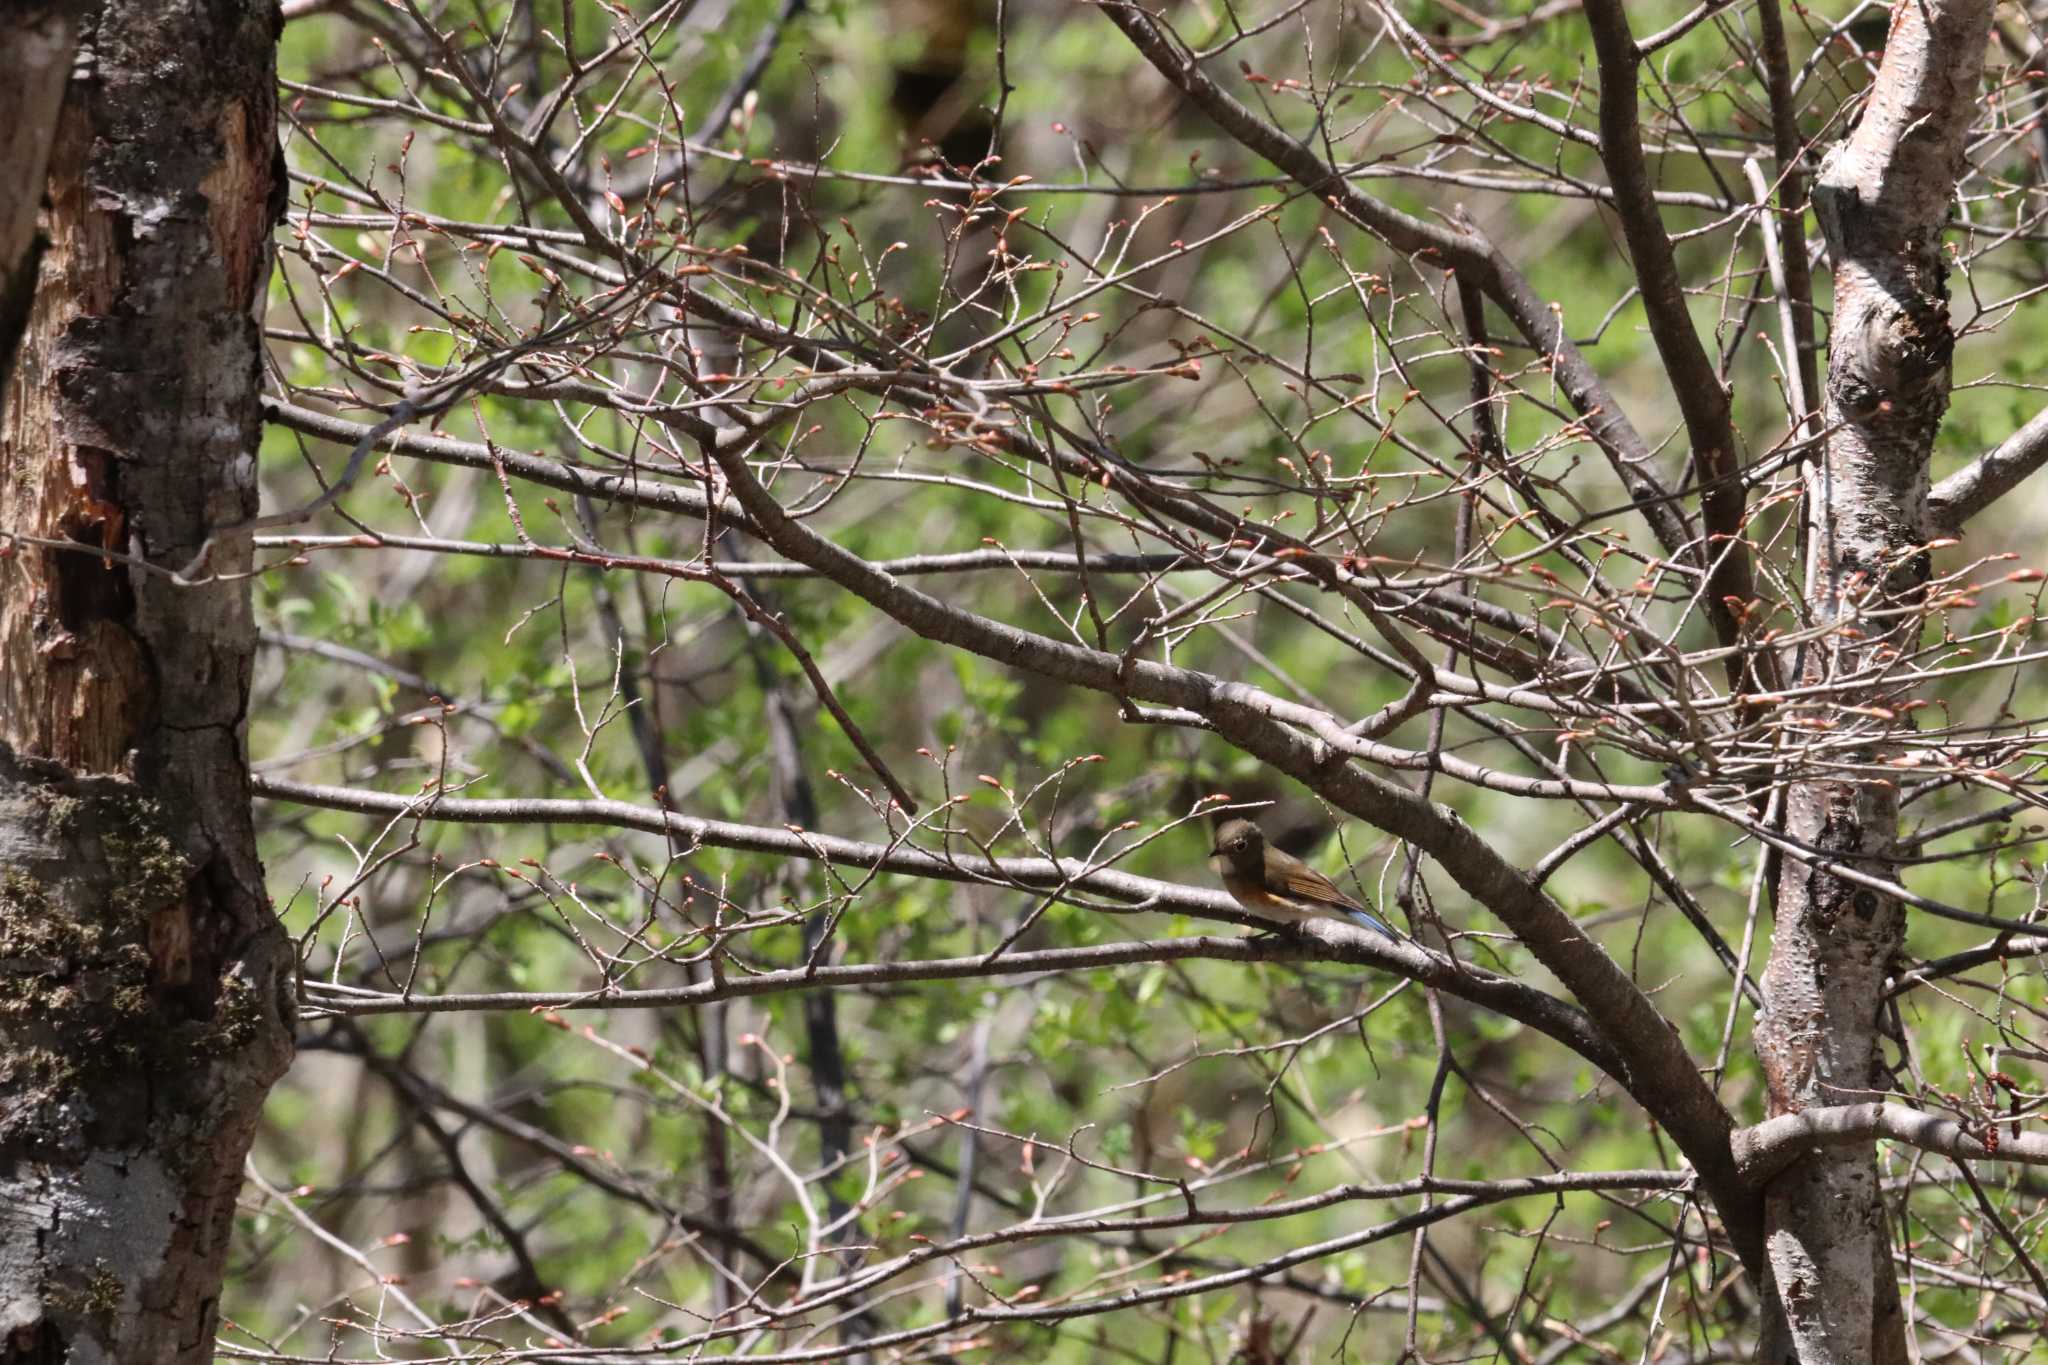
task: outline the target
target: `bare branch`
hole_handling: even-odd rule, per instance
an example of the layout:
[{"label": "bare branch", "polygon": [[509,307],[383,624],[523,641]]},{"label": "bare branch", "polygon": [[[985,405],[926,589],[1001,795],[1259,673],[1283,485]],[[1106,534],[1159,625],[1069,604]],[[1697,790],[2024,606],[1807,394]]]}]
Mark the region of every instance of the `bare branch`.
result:
[{"label": "bare branch", "polygon": [[1969,520],[2009,493],[2048,462],[2048,409],[2042,410],[1990,452],[1936,483],[1928,492],[1929,536],[1960,534]]},{"label": "bare branch", "polygon": [[1774,1118],[1733,1133],[1732,1141],[1737,1163],[1745,1177],[1760,1183],[1770,1180],[1809,1152],[1826,1147],[1859,1146],[1880,1139],[1902,1143],[1920,1150],[1966,1160],[2048,1164],[2048,1134],[1997,1134],[1998,1120],[1990,1119],[1975,1133],[1959,1123],[1888,1102],[1816,1108]]}]

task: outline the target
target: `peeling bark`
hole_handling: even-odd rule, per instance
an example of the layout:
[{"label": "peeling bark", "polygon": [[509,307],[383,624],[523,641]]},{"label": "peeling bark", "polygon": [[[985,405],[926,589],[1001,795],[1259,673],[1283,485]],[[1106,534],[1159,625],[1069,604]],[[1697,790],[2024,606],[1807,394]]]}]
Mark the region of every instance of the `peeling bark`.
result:
[{"label": "peeling bark", "polygon": [[[1917,606],[1928,571],[1925,522],[1929,456],[1948,402],[1952,334],[1942,244],[1982,70],[1992,6],[1988,0],[1922,0],[1896,6],[1882,66],[1858,127],[1825,158],[1812,201],[1829,249],[1835,284],[1823,460],[1808,472],[1807,604],[1816,621],[1844,628],[1803,652],[1799,679],[1809,685],[1881,665],[1918,639]],[[1888,1087],[1879,1028],[1884,986],[1903,939],[1904,911],[1897,902],[1791,857],[1778,885],[1774,947],[1762,982],[1767,1004],[1755,1030],[1773,1116],[1870,1100]],[[1772,1180],[1765,1190],[1766,1245],[1783,1318],[1783,1338],[1768,1339],[1759,1357],[1773,1365],[1857,1365],[1906,1359],[1903,1322],[1891,1266],[1873,1146],[1862,1144],[1819,1150]],[[1898,833],[1898,790],[1889,782],[1847,776],[1799,783],[1787,793],[1787,835],[1848,866],[1884,875]],[[1886,746],[1874,743],[1858,760],[1882,763]],[[1901,607],[1902,615],[1871,619],[1871,610]]]},{"label": "peeling bark", "polygon": [[0,86],[0,386],[5,384],[33,296],[39,261],[46,242],[37,225],[43,185],[77,37],[73,16],[64,5],[27,6],[13,23],[0,30],[0,69],[11,74]]},{"label": "peeling bark", "polygon": [[[30,264],[0,410],[0,1223],[0,1365],[35,1361],[198,1362],[212,1359],[220,1279],[245,1157],[266,1092],[290,1059],[293,984],[290,948],[267,905],[254,840],[243,730],[254,638],[245,583],[184,588],[103,551],[174,569],[188,563],[211,532],[254,514],[260,335],[250,313],[267,283],[274,168],[274,3],[108,0],[63,10],[75,40],[46,144]],[[0,52],[49,41],[48,12],[0,18]],[[215,546],[217,569],[248,566],[247,536]]]}]

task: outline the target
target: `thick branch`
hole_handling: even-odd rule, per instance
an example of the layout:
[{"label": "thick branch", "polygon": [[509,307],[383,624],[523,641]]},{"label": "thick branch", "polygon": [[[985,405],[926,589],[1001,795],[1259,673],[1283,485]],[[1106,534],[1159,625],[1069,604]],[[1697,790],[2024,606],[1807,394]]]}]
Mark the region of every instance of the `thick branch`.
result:
[{"label": "thick branch", "polygon": [[2048,461],[2048,409],[2043,410],[1991,451],[1936,484],[1928,493],[1927,523],[1929,536],[1958,534],[1969,520],[2011,491]]},{"label": "thick branch", "polygon": [[1702,1174],[1745,1261],[1757,1265],[1759,1231],[1749,1191],[1737,1180],[1725,1142],[1733,1121],[1703,1080],[1673,1029],[1619,965],[1565,912],[1452,810],[1346,762],[1322,736],[1305,736],[1273,716],[1251,690],[1177,667],[1128,659],[1032,634],[982,617],[901,584],[789,516],[735,451],[714,453],[733,495],[756,521],[762,539],[785,557],[807,563],[921,636],[1044,676],[1116,697],[1149,701],[1198,713],[1225,739],[1307,786],[1342,809],[1416,846],[1436,860],[1467,894],[1506,923],[1584,1006],[1623,1064],[1616,1077],[1668,1129]]},{"label": "thick branch", "polygon": [[1759,1183],[1770,1180],[1806,1154],[1818,1148],[1861,1145],[1883,1138],[1957,1159],[2007,1161],[2048,1166],[2048,1134],[1998,1134],[1995,1122],[1976,1133],[1952,1120],[1939,1118],[1902,1105],[1870,1103],[1813,1109],[1774,1118],[1736,1132],[1731,1140],[1738,1167],[1746,1178]]},{"label": "thick branch", "polygon": [[2002,933],[1989,943],[1926,962],[1897,978],[1887,992],[1888,997],[1900,995],[1919,986],[1957,975],[1988,963],[2048,954],[2048,936]]}]

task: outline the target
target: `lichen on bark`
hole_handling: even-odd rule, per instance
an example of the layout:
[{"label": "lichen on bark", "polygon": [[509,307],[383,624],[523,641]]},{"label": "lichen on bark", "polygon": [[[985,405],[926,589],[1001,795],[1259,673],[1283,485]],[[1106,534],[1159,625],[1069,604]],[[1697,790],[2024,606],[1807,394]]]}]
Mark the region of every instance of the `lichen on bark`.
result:
[{"label": "lichen on bark", "polygon": [[[219,1083],[215,1065],[232,1065],[263,1028],[265,1001],[274,999],[235,962],[207,963],[195,974],[191,952],[167,949],[165,923],[205,915],[199,870],[173,845],[156,806],[123,777],[74,778],[47,765],[24,762],[0,745],[0,812],[17,855],[0,872],[0,969],[8,978],[0,999],[0,1148],[56,1157],[134,1141],[160,1115],[127,1113],[131,1105],[109,1101],[128,1079],[137,1099],[162,1086],[192,1090],[194,1099]],[[206,992],[193,990],[195,975],[212,984]]]}]

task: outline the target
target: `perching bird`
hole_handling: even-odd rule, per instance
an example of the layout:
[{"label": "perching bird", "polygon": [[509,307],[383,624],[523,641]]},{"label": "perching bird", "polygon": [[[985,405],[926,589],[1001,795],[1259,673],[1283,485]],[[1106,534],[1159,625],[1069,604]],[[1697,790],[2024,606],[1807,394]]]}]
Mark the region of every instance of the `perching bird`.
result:
[{"label": "perching bird", "polygon": [[1321,915],[1337,915],[1391,938],[1399,936],[1387,925],[1343,893],[1333,882],[1290,854],[1268,846],[1260,829],[1249,820],[1233,819],[1217,829],[1211,864],[1231,896],[1252,915],[1291,924]]}]

